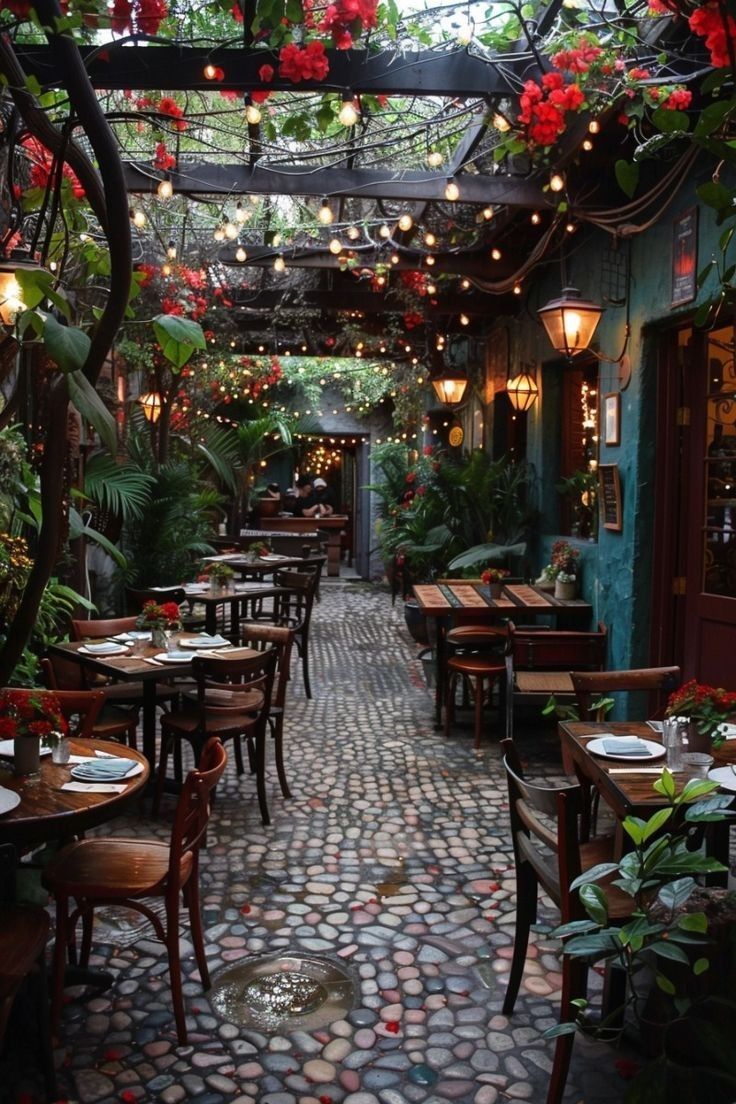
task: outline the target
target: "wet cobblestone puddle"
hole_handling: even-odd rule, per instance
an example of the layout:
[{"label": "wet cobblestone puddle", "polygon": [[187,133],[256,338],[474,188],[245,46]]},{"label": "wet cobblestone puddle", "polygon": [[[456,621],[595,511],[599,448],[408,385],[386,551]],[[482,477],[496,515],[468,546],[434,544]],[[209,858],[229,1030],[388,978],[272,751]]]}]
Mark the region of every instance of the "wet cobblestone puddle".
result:
[{"label": "wet cobblestone puddle", "polygon": [[[488,740],[480,757],[473,753],[470,727],[447,741],[432,728],[432,701],[413,645],[385,589],[338,582],[325,586],[313,620],[313,701],[304,698],[300,673],[295,673],[286,714],[285,745],[292,800],[282,799],[273,766],[268,769],[272,826],[261,826],[252,781],[229,766],[215,806],[202,866],[202,896],[208,958],[212,976],[265,954],[324,958],[352,978],[354,997],[340,1019],[314,1029],[259,1031],[221,1017],[201,989],[185,923],[181,931],[190,1045],[179,1048],[174,1033],[165,950],[133,916],[103,916],[96,928],[92,964],[112,970],[117,980],[108,992],[72,1000],[65,1007],[58,1059],[60,1097],[83,1104],[196,1101],[200,1104],[369,1104],[490,1104],[510,1100],[544,1101],[553,1047],[541,1034],[556,1022],[559,978],[558,944],[533,938],[516,1013],[510,1021],[500,1013],[513,937],[514,884],[506,795],[497,745]],[[576,1044],[565,1101],[622,1100],[625,1086],[616,1076],[613,1052],[595,1044]],[[26,1104],[42,1099],[39,1081],[23,1056],[23,1039],[2,1061],[0,1099]],[[170,799],[160,820],[124,818],[105,827],[105,833],[168,835],[174,808]],[[586,1076],[595,1068],[599,1088],[585,1091]]]}]

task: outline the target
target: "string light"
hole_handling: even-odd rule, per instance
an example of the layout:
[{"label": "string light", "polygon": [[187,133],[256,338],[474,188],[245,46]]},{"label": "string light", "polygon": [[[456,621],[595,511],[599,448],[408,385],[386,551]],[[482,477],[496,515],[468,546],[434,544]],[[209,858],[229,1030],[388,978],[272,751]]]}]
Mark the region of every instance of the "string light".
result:
[{"label": "string light", "polygon": [[433,247],[436,243],[437,240],[435,234],[429,231],[424,234],[424,240],[425,244],[429,247]]},{"label": "string light", "polygon": [[351,241],[355,241],[359,238],[361,233],[359,228],[355,226],[348,227],[346,232],[347,236]]},{"label": "string light", "polygon": [[236,259],[239,263],[244,263],[247,259],[247,252],[241,244],[236,251],[235,255]]},{"label": "string light", "polygon": [[168,259],[172,260],[176,259],[177,253],[175,242],[171,239],[168,244],[166,252]]},{"label": "string light", "polygon": [[601,128],[600,123],[597,119],[593,119],[589,122],[588,129],[591,134],[598,134]]},{"label": "string light", "polygon": [[138,228],[142,228],[146,225],[147,219],[145,213],[139,209],[133,211],[131,216],[133,224]]},{"label": "string light", "polygon": [[539,225],[542,221],[540,213],[536,211],[532,213],[530,218],[532,225]]},{"label": "string light", "polygon": [[328,225],[332,223],[334,217],[330,206],[326,198],[322,200],[318,213],[318,220],[324,225]]},{"label": "string light", "polygon": [[428,153],[427,160],[429,167],[438,167],[443,163],[443,155],[438,151],[433,150]]},{"label": "string light", "polygon": [[563,174],[559,173],[553,173],[550,177],[549,184],[550,190],[556,193],[563,191],[565,187],[565,178]]},{"label": "string light", "polygon": [[510,129],[511,125],[508,119],[500,113],[495,113],[492,120],[492,124],[495,129],[501,133],[507,133]]},{"label": "string light", "polygon": [[339,255],[342,251],[343,247],[341,242],[338,238],[334,238],[330,240],[328,248],[331,254],[335,255]]},{"label": "string light", "polygon": [[283,255],[278,255],[275,259],[273,265],[274,271],[278,273],[283,273],[286,269],[286,264]]},{"label": "string light", "polygon": [[386,239],[390,238],[391,234],[391,230],[389,226],[384,223],[379,228],[378,233],[380,237]]},{"label": "string light", "polygon": [[229,221],[224,224],[223,230],[225,238],[229,240],[235,240],[238,236],[239,231],[237,225],[230,221]]},{"label": "string light", "polygon": [[488,206],[483,209],[482,214],[483,218],[487,221],[493,220],[494,214],[494,210],[492,206]]},{"label": "string light", "polygon": [[410,231],[413,225],[413,219],[411,215],[407,213],[401,215],[398,221],[399,229],[404,232]]},{"label": "string light", "polygon": [[453,202],[458,201],[460,194],[460,190],[458,185],[454,179],[451,179],[447,181],[444,192],[445,197],[448,201]]},{"label": "string light", "polygon": [[491,250],[491,256],[494,261],[498,261],[502,258],[502,254],[501,250],[496,247]]},{"label": "string light", "polygon": [[246,93],[244,97],[245,114],[245,118],[248,125],[256,126],[261,122],[262,116],[261,111],[258,105],[254,104],[250,95]]},{"label": "string light", "polygon": [[249,216],[249,212],[243,207],[242,201],[238,201],[235,211],[234,217],[234,221],[240,225],[244,224],[247,220]]},{"label": "string light", "polygon": [[165,201],[173,197],[173,185],[169,176],[168,173],[159,182],[156,191],[159,198]]},{"label": "string light", "polygon": [[341,124],[346,127],[351,127],[356,125],[360,118],[360,113],[356,108],[352,94],[348,92],[342,93],[342,105],[339,112],[338,117]]}]

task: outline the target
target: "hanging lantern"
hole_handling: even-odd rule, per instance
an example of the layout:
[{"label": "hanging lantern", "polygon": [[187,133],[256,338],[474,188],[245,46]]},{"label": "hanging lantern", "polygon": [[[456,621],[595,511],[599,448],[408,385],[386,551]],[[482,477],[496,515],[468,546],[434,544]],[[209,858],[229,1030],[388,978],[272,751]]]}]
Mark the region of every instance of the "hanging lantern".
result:
[{"label": "hanging lantern", "polygon": [[572,287],[565,287],[559,299],[551,301],[537,311],[553,347],[569,359],[588,349],[604,309],[593,302],[582,299],[578,290]]},{"label": "hanging lantern", "polygon": [[162,405],[161,396],[158,392],[146,392],[138,396],[138,402],[142,409],[146,420],[155,424],[160,418]]},{"label": "hanging lantern", "polygon": [[527,372],[523,372],[507,382],[506,391],[509,401],[514,409],[519,412],[526,412],[531,408],[537,399],[539,392],[538,386],[533,376]]},{"label": "hanging lantern", "polygon": [[438,400],[446,405],[453,406],[460,404],[463,399],[467,386],[468,381],[465,373],[459,370],[448,369],[433,372],[430,376],[430,380]]}]

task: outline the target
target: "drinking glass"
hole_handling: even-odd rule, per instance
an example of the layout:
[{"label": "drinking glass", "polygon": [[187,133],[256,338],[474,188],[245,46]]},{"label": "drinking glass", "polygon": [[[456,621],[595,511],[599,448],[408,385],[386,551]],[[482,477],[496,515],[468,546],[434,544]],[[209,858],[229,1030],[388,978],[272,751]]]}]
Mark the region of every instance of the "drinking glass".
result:
[{"label": "drinking glass", "polygon": [[706,778],[710,769],[711,769],[714,761],[712,756],[706,753],[700,752],[688,752],[682,754],[681,758],[683,767],[691,777],[700,778]]},{"label": "drinking glass", "polygon": [[681,725],[676,718],[666,718],[663,722],[663,741],[666,751],[666,765],[672,771],[678,771],[682,769],[683,740]]}]

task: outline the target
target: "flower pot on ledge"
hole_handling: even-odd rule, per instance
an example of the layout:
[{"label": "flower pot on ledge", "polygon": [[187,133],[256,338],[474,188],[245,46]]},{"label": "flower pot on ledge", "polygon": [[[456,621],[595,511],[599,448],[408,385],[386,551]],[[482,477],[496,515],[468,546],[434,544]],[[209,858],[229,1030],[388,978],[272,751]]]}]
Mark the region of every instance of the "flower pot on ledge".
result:
[{"label": "flower pot on ledge", "polygon": [[488,585],[489,596],[492,598],[499,598],[502,596],[503,584],[500,580],[495,582],[489,582]]},{"label": "flower pot on ledge", "polygon": [[554,597],[560,600],[567,601],[577,598],[577,581],[563,581],[558,578],[555,582],[554,593]]}]

